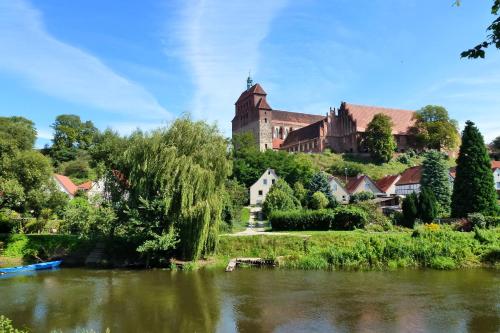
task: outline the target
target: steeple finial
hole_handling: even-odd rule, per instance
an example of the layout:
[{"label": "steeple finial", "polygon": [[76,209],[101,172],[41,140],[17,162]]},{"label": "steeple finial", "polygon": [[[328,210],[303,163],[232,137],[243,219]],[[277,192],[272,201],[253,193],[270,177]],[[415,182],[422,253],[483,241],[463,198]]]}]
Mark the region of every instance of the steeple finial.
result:
[{"label": "steeple finial", "polygon": [[252,81],[250,70],[249,73],[247,80],[247,90],[249,90],[253,85],[253,79]]}]

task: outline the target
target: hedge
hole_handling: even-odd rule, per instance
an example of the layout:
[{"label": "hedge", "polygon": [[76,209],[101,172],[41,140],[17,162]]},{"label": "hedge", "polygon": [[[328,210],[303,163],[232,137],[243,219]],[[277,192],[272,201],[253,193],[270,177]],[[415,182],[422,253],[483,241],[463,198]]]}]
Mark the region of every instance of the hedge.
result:
[{"label": "hedge", "polygon": [[333,210],[327,209],[323,209],[321,210],[304,210],[276,211],[270,214],[269,220],[273,230],[329,230],[334,220],[335,215]]},{"label": "hedge", "polygon": [[369,219],[368,215],[362,208],[353,206],[340,206],[333,210],[329,209],[315,210],[303,210],[275,211],[270,215],[269,220],[273,230],[283,231],[320,230],[352,230],[358,228],[362,228],[367,224]]}]

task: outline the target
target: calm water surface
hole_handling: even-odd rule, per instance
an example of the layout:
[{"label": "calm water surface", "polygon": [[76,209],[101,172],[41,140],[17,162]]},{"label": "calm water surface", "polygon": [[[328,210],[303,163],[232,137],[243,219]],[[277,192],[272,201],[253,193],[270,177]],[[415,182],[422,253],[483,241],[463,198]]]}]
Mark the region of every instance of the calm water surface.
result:
[{"label": "calm water surface", "polygon": [[81,328],[91,328],[99,332],[108,327],[114,332],[500,332],[500,274],[499,270],[431,271],[360,272],[317,272],[270,270],[237,270],[231,273],[212,271],[187,272],[63,269],[0,279],[0,313],[14,320],[17,325],[30,328],[34,332],[50,332],[53,328],[72,333]]}]

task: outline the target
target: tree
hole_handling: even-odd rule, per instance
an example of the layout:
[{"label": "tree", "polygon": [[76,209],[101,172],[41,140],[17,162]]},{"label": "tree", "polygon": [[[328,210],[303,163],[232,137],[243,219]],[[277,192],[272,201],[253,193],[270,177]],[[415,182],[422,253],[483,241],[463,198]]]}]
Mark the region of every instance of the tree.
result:
[{"label": "tree", "polygon": [[470,213],[481,213],[485,215],[494,215],[498,213],[497,195],[494,186],[493,174],[491,170],[491,163],[481,134],[473,122],[467,121],[464,129],[462,133],[462,142],[457,160],[456,175],[453,188],[451,211],[452,217],[465,217]]},{"label": "tree", "polygon": [[51,155],[56,163],[58,163],[75,159],[76,156],[79,149],[89,149],[93,141],[95,136],[98,132],[91,121],[82,122],[79,116],[75,115],[59,115],[51,126],[54,130],[53,144],[50,150]]},{"label": "tree", "polygon": [[418,215],[421,220],[426,223],[432,223],[437,216],[437,205],[436,198],[431,190],[427,188],[423,188],[420,192],[418,200]]},{"label": "tree", "polygon": [[302,206],[307,206],[307,191],[302,183],[303,182],[298,181],[294,183],[293,190],[294,195],[300,202]]},{"label": "tree", "polygon": [[325,208],[328,206],[329,202],[326,196],[321,192],[315,192],[312,196],[311,198],[310,207],[317,210]]},{"label": "tree", "polygon": [[411,193],[403,200],[402,205],[403,222],[404,226],[409,228],[413,228],[416,219],[418,214],[417,208],[418,204],[418,199],[415,193]]},{"label": "tree", "polygon": [[337,204],[335,197],[333,197],[328,179],[328,175],[324,172],[321,171],[314,174],[311,180],[307,185],[308,193],[308,201],[310,202],[312,197],[314,193],[319,192],[323,193],[329,201],[328,207],[333,208],[338,205]]},{"label": "tree", "polygon": [[16,178],[23,187],[25,192],[26,193],[34,189],[39,189],[47,185],[51,178],[52,174],[52,168],[49,159],[37,151],[28,150],[21,152],[14,157],[11,164],[9,174]]},{"label": "tree", "polygon": [[449,171],[442,153],[432,150],[426,153],[423,163],[423,167],[421,181],[421,188],[428,190],[434,194],[439,205],[438,208],[438,212],[442,214],[448,214],[450,210],[451,198],[451,184],[449,176]]},{"label": "tree", "polygon": [[457,122],[449,117],[448,111],[443,106],[428,105],[415,113],[415,125],[409,131],[416,136],[418,144],[423,148],[439,150],[455,150],[460,141]]},{"label": "tree", "polygon": [[32,149],[36,139],[36,130],[32,121],[22,117],[0,117],[0,157],[13,156],[17,152]]},{"label": "tree", "polygon": [[121,136],[116,132],[110,129],[106,129],[104,132],[95,134],[94,141],[89,150],[91,158],[91,166],[95,167],[102,163],[107,169],[116,169],[123,157],[123,154],[127,147],[127,139]]},{"label": "tree", "polygon": [[393,124],[391,119],[389,116],[382,114],[376,114],[366,128],[365,139],[364,144],[368,151],[375,160],[379,162],[389,162],[397,146],[394,138],[392,134],[392,128]]},{"label": "tree", "polygon": [[24,189],[19,183],[16,179],[6,179],[0,178],[0,208],[18,209],[23,206],[25,199],[25,194]]},{"label": "tree", "polygon": [[223,203],[220,193],[224,191],[224,184],[231,171],[231,165],[227,155],[227,142],[215,126],[210,126],[203,122],[194,122],[187,118],[182,118],[175,121],[169,128],[157,130],[147,134],[139,132],[131,136],[120,170],[125,174],[128,195],[127,202],[131,224],[130,232],[146,246],[151,249],[151,242],[172,243],[163,241],[171,238],[165,236],[175,234],[179,241],[175,246],[178,255],[184,259],[193,260],[212,252],[216,249],[218,231],[222,213]]},{"label": "tree", "polygon": [[[498,49],[500,49],[500,17],[493,21],[487,29],[490,33],[487,37],[487,39],[473,48],[468,50],[461,53],[462,58],[485,58],[485,49],[492,45]],[[494,0],[493,4],[491,8],[491,14],[498,15],[500,8],[500,0]],[[459,6],[461,1],[457,0],[455,3]]]},{"label": "tree", "polygon": [[290,210],[302,208],[299,201],[294,195],[293,191],[286,181],[280,178],[271,187],[267,194],[263,204],[262,211],[265,216],[269,216],[274,210]]}]

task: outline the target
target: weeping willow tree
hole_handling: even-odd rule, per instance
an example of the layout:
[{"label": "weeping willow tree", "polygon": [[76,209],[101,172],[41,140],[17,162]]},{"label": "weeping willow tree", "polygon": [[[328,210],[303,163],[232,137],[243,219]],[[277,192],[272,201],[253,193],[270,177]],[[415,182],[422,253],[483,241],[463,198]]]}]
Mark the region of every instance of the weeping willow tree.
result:
[{"label": "weeping willow tree", "polygon": [[144,251],[166,250],[174,245],[178,254],[185,259],[196,259],[215,250],[223,203],[221,194],[224,190],[224,183],[231,170],[231,164],[227,157],[227,142],[215,126],[210,126],[203,122],[194,122],[187,118],[183,118],[174,122],[169,128],[156,130],[148,134],[137,132],[131,136],[129,146],[124,154],[125,164],[123,168],[129,182],[128,195],[128,205],[134,213],[133,220],[136,221],[137,231],[144,235],[144,242],[138,249]]}]

